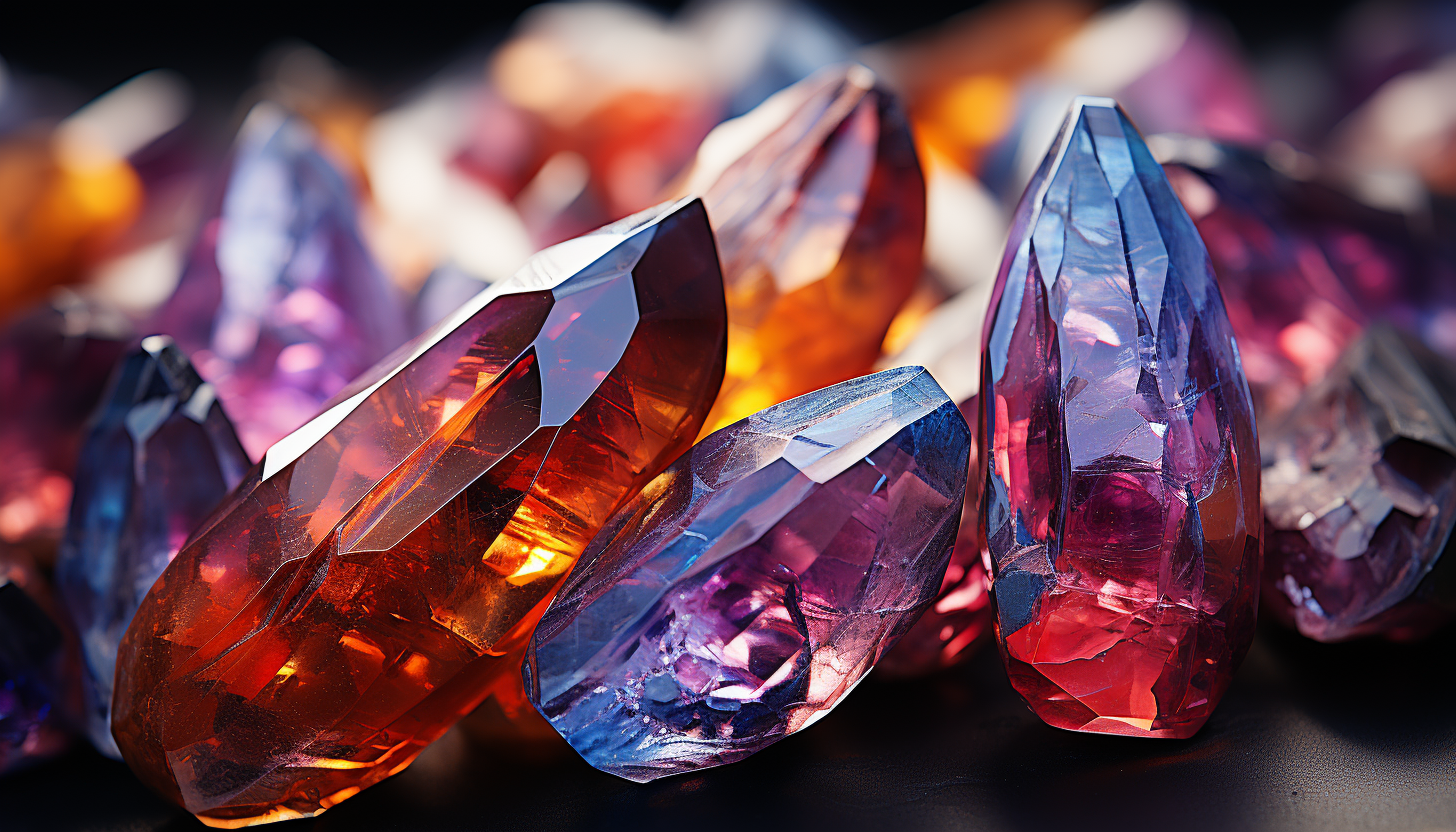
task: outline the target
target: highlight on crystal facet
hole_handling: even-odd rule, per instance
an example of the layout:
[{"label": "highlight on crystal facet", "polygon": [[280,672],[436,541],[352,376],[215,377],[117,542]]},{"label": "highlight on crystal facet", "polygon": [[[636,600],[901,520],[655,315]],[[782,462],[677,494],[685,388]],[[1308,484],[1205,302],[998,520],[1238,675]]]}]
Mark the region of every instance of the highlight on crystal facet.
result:
[{"label": "highlight on crystal facet", "polygon": [[736,761],[814,723],[845,697],[932,601],[940,587],[961,512],[970,446],[969,430],[957,409],[923,368],[900,368],[849,381],[771,407],[706,437],[621,510],[592,542],[533,636],[525,669],[528,692],[543,716],[593,767],[640,782]]},{"label": "highlight on crystal facet", "polygon": [[138,605],[189,535],[233,487],[238,484],[251,464],[211,386],[202,380],[181,352],[166,336],[150,336],[122,360],[81,451],[70,518],[56,563],[57,587],[71,621],[80,636],[85,671],[86,731],[96,748],[111,757],[121,757],[111,734],[111,706],[118,645]]},{"label": "highlight on crystal facet", "polygon": [[1112,100],[1081,98],[1074,105],[1017,210],[987,319],[979,418],[983,538],[991,559],[998,640],[1012,684],[1042,720],[1061,728],[1149,737],[1189,737],[1207,721],[1252,640],[1258,595],[1261,536],[1258,445],[1249,390],[1204,245],[1136,129]]},{"label": "highlight on crystal facet", "polygon": [[925,228],[925,184],[906,117],[897,102],[869,70],[857,64],[828,68],[777,94],[746,115],[722,125],[706,138],[686,182],[686,192],[701,193],[720,244],[729,309],[729,356],[724,387],[704,432],[720,428],[764,407],[870,371],[894,315],[911,294],[921,274]]},{"label": "highlight on crystal facet", "polygon": [[615,510],[692,443],[722,381],[726,319],[717,254],[701,202],[669,204],[538,253],[514,278],[496,285],[350,384],[317,417],[273,447],[176,557],[145,599],[121,643],[112,729],[125,760],[146,783],[215,826],[231,827],[316,814],[402,769],[505,676],[519,686],[519,660],[531,631],[578,555]]}]

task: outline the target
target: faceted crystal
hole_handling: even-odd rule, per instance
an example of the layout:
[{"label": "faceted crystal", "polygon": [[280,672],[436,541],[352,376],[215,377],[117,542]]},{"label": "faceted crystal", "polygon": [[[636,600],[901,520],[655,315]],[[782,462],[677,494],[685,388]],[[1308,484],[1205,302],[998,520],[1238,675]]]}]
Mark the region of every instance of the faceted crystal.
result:
[{"label": "faceted crystal", "polygon": [[351,186],[320,151],[309,127],[270,105],[258,105],[243,124],[225,191],[213,217],[205,224],[175,293],[153,323],[153,329],[174,336],[237,422],[244,447],[255,457],[314,415],[328,398],[407,339],[405,309],[361,242]]},{"label": "faceted crystal", "polygon": [[920,275],[925,224],[925,186],[904,113],[868,70],[859,66],[829,68],[774,96],[748,115],[719,127],[704,142],[686,188],[702,194],[720,244],[729,306],[729,361],[724,386],[705,431],[722,427],[762,408],[869,371],[895,313],[912,292]]},{"label": "faceted crystal", "polygon": [[125,760],[146,783],[214,825],[229,827],[316,814],[401,769],[505,677],[520,688],[519,661],[536,622],[585,545],[619,506],[691,444],[721,382],[727,332],[721,275],[705,211],[697,200],[657,209],[537,254],[516,276],[495,286],[350,384],[319,416],[273,447],[179,553],[141,604],[120,646],[112,730]]},{"label": "faceted crystal", "polygon": [[839,702],[928,605],[939,588],[961,511],[970,445],[968,428],[956,408],[922,368],[898,368],[836,385],[762,411],[707,437],[668,469],[611,520],[590,546],[532,639],[525,672],[532,701],[585,760],[600,769],[638,782],[739,760],[815,722]]},{"label": "faceted crystal", "polygon": [[67,721],[71,671],[63,631],[57,623],[47,588],[33,561],[21,550],[0,545],[0,774],[61,751],[68,743]]},{"label": "faceted crystal", "polygon": [[1202,727],[1254,636],[1260,556],[1258,451],[1252,408],[1231,329],[1202,242],[1136,130],[1112,100],[1079,98],[1018,208],[988,314],[981,400],[982,523],[991,561],[998,641],[1013,685],[1045,722],[1068,729],[1141,736],[1188,737]]},{"label": "faceted crystal", "polygon": [[136,608],[191,532],[240,480],[251,464],[209,384],[203,382],[182,353],[164,336],[151,336],[122,361],[83,447],[75,479],[70,521],[56,562],[57,585],[69,617],[80,637],[85,667],[86,729],[95,747],[112,757],[120,756],[111,735],[111,703],[118,646]]},{"label": "faceted crystal", "polygon": [[1268,530],[1265,599],[1272,611],[1311,638],[1331,642],[1370,633],[1409,638],[1427,633],[1452,617],[1454,599],[1437,597],[1434,568],[1447,545],[1456,513],[1456,367],[1386,326],[1377,326],[1349,348],[1328,377],[1310,388],[1280,424],[1265,432],[1263,483]]}]

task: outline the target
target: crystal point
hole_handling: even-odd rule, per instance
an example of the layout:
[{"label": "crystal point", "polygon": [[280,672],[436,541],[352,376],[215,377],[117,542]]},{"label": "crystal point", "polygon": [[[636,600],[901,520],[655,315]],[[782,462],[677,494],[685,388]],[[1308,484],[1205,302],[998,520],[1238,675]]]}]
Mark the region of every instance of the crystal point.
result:
[{"label": "crystal point", "polygon": [[616,509],[691,444],[721,383],[727,319],[716,251],[701,201],[661,207],[541,252],[509,280],[500,282],[351,383],[315,418],[274,446],[181,551],[143,601],[121,645],[112,730],[125,760],[147,783],[214,826],[235,826],[316,814],[401,769],[506,676],[519,682],[519,658],[540,614],[590,539]]},{"label": "crystal point", "polygon": [[1307,636],[1326,642],[1376,633],[1405,639],[1426,634],[1452,618],[1452,599],[1438,598],[1434,570],[1449,542],[1456,511],[1456,367],[1386,325],[1378,325],[1349,347],[1328,377],[1309,388],[1283,420],[1266,433],[1263,483],[1268,537],[1265,572],[1266,606]]},{"label": "crystal point", "polygon": [[1079,98],[1017,210],[988,315],[980,403],[983,538],[991,556],[997,636],[1012,684],[1040,717],[1054,726],[1077,730],[1159,737],[1190,737],[1207,719],[1253,639],[1260,559],[1259,462],[1252,406],[1231,330],[1202,241],[1139,134],[1112,100]]},{"label": "crystal point", "polygon": [[638,782],[735,761],[812,724],[836,705],[909,627],[939,589],[961,510],[971,440],[963,417],[923,368],[898,368],[836,385],[761,411],[702,440],[620,511],[594,540],[532,639],[526,666],[528,692],[543,715],[586,760],[598,768]]},{"label": "crystal point", "polygon": [[112,757],[121,756],[111,736],[111,705],[118,645],[136,608],[191,532],[240,480],[251,464],[210,385],[202,381],[180,350],[166,336],[151,336],[123,359],[81,450],[70,519],[56,562],[57,586],[81,642],[85,670],[86,729],[95,747]]}]

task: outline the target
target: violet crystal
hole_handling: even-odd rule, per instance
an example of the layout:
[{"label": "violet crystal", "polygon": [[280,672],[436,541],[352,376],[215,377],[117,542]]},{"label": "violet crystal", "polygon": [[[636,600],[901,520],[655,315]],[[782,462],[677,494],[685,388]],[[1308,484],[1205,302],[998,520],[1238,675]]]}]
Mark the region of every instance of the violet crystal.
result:
[{"label": "violet crystal", "polygon": [[530,700],[593,767],[641,782],[739,760],[811,724],[835,706],[929,605],[940,586],[961,511],[971,441],[965,420],[931,377],[921,368],[898,368],[829,387],[756,413],[703,439],[612,518],[590,545],[533,636],[525,673]]},{"label": "violet crystal", "polygon": [[244,447],[255,457],[315,414],[324,401],[407,339],[405,307],[376,265],[360,239],[352,187],[323,154],[307,124],[265,103],[252,110],[241,129],[230,176],[217,213],[205,225],[175,293],[160,313],[153,327],[176,338],[237,422]]},{"label": "violet crystal", "polygon": [[68,741],[67,719],[70,711],[74,659],[66,648],[65,635],[53,615],[48,590],[31,557],[21,550],[0,545],[0,773],[11,771],[64,750]]},{"label": "violet crystal", "polygon": [[140,602],[192,531],[242,478],[250,463],[214,393],[167,337],[151,335],[120,363],[116,376],[81,451],[70,518],[57,561],[57,585],[80,638],[85,670],[86,730],[99,751],[120,759],[110,728],[113,681],[119,643]]},{"label": "violet crystal", "polygon": [[1068,729],[1156,737],[1188,737],[1206,722],[1253,638],[1260,565],[1259,461],[1251,399],[1228,320],[1202,241],[1136,129],[1110,99],[1082,98],[1075,102],[1054,145],[1020,201],[987,320],[981,403],[982,524],[991,560],[998,639],[1013,686],[1045,722]]}]

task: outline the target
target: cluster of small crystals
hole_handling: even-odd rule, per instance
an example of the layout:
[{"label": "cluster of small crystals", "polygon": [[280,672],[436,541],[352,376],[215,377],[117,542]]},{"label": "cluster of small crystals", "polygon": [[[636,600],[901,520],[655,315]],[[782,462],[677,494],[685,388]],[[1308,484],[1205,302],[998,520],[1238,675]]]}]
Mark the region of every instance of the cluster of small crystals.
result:
[{"label": "cluster of small crystals", "polygon": [[1388,326],[1381,325],[1350,346],[1330,375],[1309,389],[1281,423],[1265,433],[1263,482],[1268,529],[1265,598],[1270,609],[1311,638],[1332,642],[1370,633],[1407,638],[1426,634],[1453,617],[1456,598],[1440,597],[1433,571],[1446,548],[1456,516],[1456,367]]},{"label": "cluster of small crystals", "polygon": [[502,675],[519,680],[519,657],[549,599],[589,540],[616,509],[692,443],[721,381],[727,323],[716,251],[701,202],[685,200],[540,252],[519,271],[354,381],[319,416],[273,447],[180,552],[143,601],[120,647],[113,731],[124,759],[144,781],[214,826],[233,826],[316,814],[408,765],[422,748],[478,703]]},{"label": "cluster of small crystals", "polygon": [[360,240],[354,195],[348,182],[324,155],[308,125],[268,104],[252,110],[240,133],[226,187],[215,215],[205,224],[173,296],[151,321],[151,329],[172,336],[210,383],[238,425],[244,447],[254,457],[313,416],[324,402],[408,337],[404,306]]},{"label": "cluster of small crystals", "polygon": [[811,724],[838,703],[929,604],[939,588],[960,516],[970,449],[969,430],[956,408],[922,368],[900,368],[845,382],[761,411],[706,438],[653,482],[606,525],[555,600],[532,640],[526,670],[531,699],[567,741],[594,767],[640,782],[738,760]]},{"label": "cluster of small crystals", "polygon": [[137,606],[189,535],[239,481],[251,464],[209,384],[202,381],[185,357],[165,336],[150,336],[123,359],[86,438],[75,475],[71,517],[56,562],[56,582],[66,610],[80,638],[85,671],[86,729],[95,747],[112,757],[120,756],[111,735],[111,704],[118,646]]},{"label": "cluster of small crystals", "polygon": [[1138,133],[1113,101],[1079,98],[1018,207],[988,314],[980,402],[983,530],[991,560],[998,641],[1013,685],[1045,722],[1069,729],[1143,736],[1187,737],[1207,720],[1252,640],[1259,584],[1260,548],[1259,459],[1251,400],[1227,317],[1201,239]]}]

